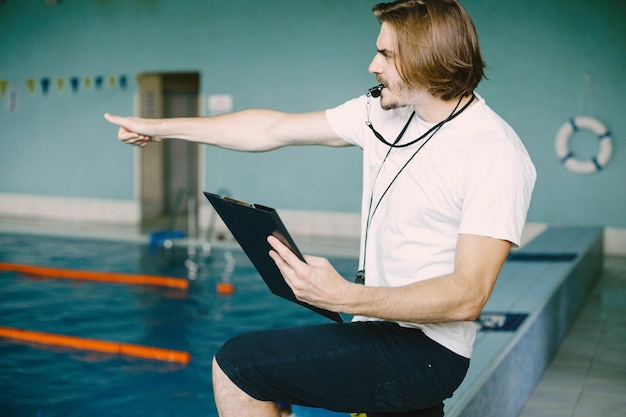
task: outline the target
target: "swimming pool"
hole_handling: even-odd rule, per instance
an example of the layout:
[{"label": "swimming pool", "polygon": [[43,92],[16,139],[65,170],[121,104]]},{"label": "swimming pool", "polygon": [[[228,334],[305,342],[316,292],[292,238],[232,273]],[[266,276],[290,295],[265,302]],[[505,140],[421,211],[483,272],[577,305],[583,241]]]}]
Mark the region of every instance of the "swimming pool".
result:
[{"label": "swimming pool", "polygon": [[[214,353],[225,340],[239,333],[268,328],[328,322],[325,318],[271,294],[243,252],[238,249],[217,248],[201,264],[200,273],[187,290],[159,287],[36,277],[17,272],[0,271],[0,326],[55,333],[184,351],[191,353],[191,360],[187,365],[60,347],[54,347],[0,338],[0,413],[3,417],[24,416],[45,417],[96,416],[216,416],[211,384],[211,361]],[[174,277],[187,277],[185,248],[175,246],[172,251],[136,242],[44,236],[25,234],[0,233],[0,262],[5,262],[70,269],[136,273]],[[355,259],[338,257],[330,259],[340,273],[350,276],[357,267]],[[295,412],[298,417],[337,416],[346,415],[296,406]],[[232,296],[219,296],[215,289],[217,283],[229,279],[236,287]]]}]

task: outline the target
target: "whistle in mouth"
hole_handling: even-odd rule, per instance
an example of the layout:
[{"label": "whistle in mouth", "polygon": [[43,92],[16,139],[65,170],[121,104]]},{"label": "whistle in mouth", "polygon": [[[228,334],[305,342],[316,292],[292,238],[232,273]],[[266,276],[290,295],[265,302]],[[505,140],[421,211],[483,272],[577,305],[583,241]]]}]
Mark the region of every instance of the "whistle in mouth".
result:
[{"label": "whistle in mouth", "polygon": [[377,85],[377,86],[370,88],[368,94],[372,97],[376,98],[380,97],[382,90],[382,89],[386,87],[382,84]]}]

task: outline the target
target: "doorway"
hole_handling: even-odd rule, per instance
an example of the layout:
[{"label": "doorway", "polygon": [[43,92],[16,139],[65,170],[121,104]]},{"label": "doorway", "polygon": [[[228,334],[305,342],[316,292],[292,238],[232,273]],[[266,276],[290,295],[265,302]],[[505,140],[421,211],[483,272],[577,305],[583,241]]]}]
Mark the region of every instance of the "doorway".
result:
[{"label": "doorway", "polygon": [[[198,144],[176,139],[170,139],[154,143],[139,150],[139,173],[138,190],[141,212],[141,229],[147,231],[158,229],[179,229],[191,231],[192,226],[197,231],[197,218],[199,202],[200,180],[200,153]],[[199,72],[182,72],[180,73],[145,73],[138,76],[139,90],[138,116],[154,118],[191,117],[200,116],[199,101]],[[195,225],[187,223],[190,218]]]}]

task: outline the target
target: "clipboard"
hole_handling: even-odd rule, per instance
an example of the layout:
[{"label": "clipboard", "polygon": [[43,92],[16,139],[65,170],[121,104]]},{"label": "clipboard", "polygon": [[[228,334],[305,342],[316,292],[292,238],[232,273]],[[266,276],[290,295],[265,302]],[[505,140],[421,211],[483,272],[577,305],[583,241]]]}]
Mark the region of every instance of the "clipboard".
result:
[{"label": "clipboard", "polygon": [[342,316],[338,313],[319,308],[298,300],[269,255],[271,247],[267,241],[268,235],[273,235],[286,245],[304,262],[304,258],[291,237],[275,209],[257,204],[251,204],[210,193],[204,192],[205,197],[207,198],[259,273],[272,293],[283,298],[298,304],[337,322],[343,322]]}]

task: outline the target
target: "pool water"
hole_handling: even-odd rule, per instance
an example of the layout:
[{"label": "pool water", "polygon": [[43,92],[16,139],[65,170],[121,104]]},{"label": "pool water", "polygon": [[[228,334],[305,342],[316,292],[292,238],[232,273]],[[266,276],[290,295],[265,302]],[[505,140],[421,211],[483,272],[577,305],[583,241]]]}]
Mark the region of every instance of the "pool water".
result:
[{"label": "pool water", "polygon": [[[243,252],[217,248],[208,259],[201,260],[199,273],[187,290],[109,283],[35,277],[15,272],[0,271],[0,326],[24,329],[185,351],[191,353],[191,361],[186,365],[0,339],[0,416],[68,417],[73,416],[216,416],[211,383],[211,359],[220,345],[233,335],[253,330],[328,322],[326,318],[271,294]],[[0,233],[0,261],[48,267],[186,277],[189,273],[183,263],[188,256],[184,247],[175,247],[171,250],[131,242]],[[355,259],[331,258],[333,264],[344,276],[351,276],[357,265]],[[338,416],[345,415],[311,408],[295,407],[296,417]],[[230,296],[219,296],[215,289],[217,282],[228,280],[235,285],[235,293]]]}]

